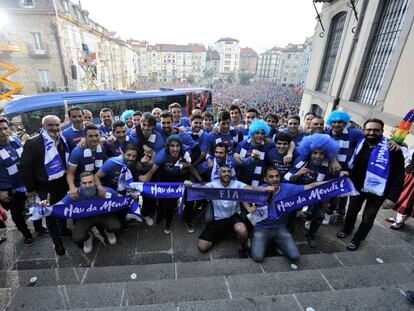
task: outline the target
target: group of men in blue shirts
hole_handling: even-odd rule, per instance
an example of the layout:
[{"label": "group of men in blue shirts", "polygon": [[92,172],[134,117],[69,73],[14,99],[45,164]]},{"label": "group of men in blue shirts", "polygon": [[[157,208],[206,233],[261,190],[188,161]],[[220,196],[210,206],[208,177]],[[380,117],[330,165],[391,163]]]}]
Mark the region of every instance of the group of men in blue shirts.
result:
[{"label": "group of men in blue shirts", "polygon": [[[0,200],[3,206],[10,210],[13,219],[28,245],[33,244],[33,237],[24,220],[24,199],[38,196],[47,204],[65,203],[88,199],[109,197],[128,194],[128,184],[133,181],[184,182],[186,186],[196,187],[201,183],[210,188],[234,188],[261,189],[272,193],[273,201],[289,197],[337,176],[350,174],[348,163],[354,154],[356,147],[368,134],[349,127],[350,116],[346,112],[334,111],[326,121],[310,113],[305,116],[305,124],[301,126],[299,116],[289,116],[286,129],[278,129],[278,115],[272,113],[262,119],[254,107],[246,111],[244,120],[239,106],[233,105],[216,116],[195,106],[189,119],[181,116],[182,107],[177,103],[172,103],[167,111],[140,112],[126,111],[117,122],[110,108],[103,108],[100,113],[100,126],[83,120],[87,113],[75,105],[68,110],[71,126],[60,132],[60,120],[55,116],[44,116],[40,134],[32,138],[23,146],[17,138],[11,135],[8,121],[0,118]],[[194,233],[193,220],[196,207],[205,208],[205,227],[199,238],[198,250],[204,252],[233,230],[240,241],[239,255],[246,258],[249,254],[256,261],[262,261],[272,241],[292,261],[299,260],[299,252],[291,235],[295,226],[296,212],[272,219],[267,215],[268,206],[258,206],[249,203],[214,200],[210,204],[186,202],[182,217],[189,233]],[[87,253],[91,253],[93,236],[89,231],[93,227],[101,229],[110,244],[116,244],[116,232],[127,228],[126,209],[113,214],[74,221],[73,239]],[[306,237],[310,247],[317,247],[316,236],[319,226],[335,214],[338,221],[344,220],[347,198],[339,198],[309,206],[303,210],[307,223]],[[180,202],[172,198],[151,198],[143,196],[141,214],[147,225],[162,224],[165,234],[171,234],[174,213]],[[66,253],[60,236],[69,233],[66,222],[49,216],[45,219],[49,231],[36,221],[35,231],[51,235],[57,254]],[[347,223],[346,234],[354,224]],[[368,122],[381,123],[375,119]]]}]

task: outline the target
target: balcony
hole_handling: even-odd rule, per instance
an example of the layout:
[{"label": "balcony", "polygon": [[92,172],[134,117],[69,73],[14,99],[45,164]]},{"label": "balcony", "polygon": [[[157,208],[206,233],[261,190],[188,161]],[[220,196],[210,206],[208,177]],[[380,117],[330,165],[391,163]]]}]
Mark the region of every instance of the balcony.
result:
[{"label": "balcony", "polygon": [[49,57],[49,49],[48,44],[43,43],[41,48],[36,47],[33,43],[30,43],[26,42],[26,46],[27,52],[30,57],[37,58],[44,58]]},{"label": "balcony", "polygon": [[42,83],[36,82],[36,88],[38,93],[55,92],[57,91],[56,83],[54,82],[50,82]]}]

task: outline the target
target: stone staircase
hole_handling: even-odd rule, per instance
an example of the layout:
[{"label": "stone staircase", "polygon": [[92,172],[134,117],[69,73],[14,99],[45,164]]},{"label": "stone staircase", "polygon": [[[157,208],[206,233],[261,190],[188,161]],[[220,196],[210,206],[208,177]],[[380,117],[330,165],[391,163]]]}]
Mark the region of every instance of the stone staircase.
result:
[{"label": "stone staircase", "polygon": [[[346,242],[334,237],[338,227],[331,225],[320,229],[318,249],[311,249],[305,244],[302,230],[298,230],[296,238],[302,255],[296,271],[284,257],[270,255],[261,265],[249,259],[237,259],[237,242],[232,239],[224,241],[206,254],[199,254],[196,247],[201,224],[193,235],[187,233],[179,221],[173,223],[172,235],[165,235],[159,226],[135,225],[119,236],[117,246],[105,246],[97,242],[92,254],[85,255],[71,242],[66,242],[67,256],[55,257],[49,238],[39,237],[31,248],[22,243],[19,232],[14,229],[9,230],[7,243],[0,244],[0,309],[15,310],[219,310],[414,310],[414,305],[409,304],[402,295],[402,291],[414,288],[414,244],[412,240],[412,221],[403,232],[392,232],[377,221],[366,243],[356,252],[345,251]],[[37,277],[36,283],[29,283],[32,277]]]}]

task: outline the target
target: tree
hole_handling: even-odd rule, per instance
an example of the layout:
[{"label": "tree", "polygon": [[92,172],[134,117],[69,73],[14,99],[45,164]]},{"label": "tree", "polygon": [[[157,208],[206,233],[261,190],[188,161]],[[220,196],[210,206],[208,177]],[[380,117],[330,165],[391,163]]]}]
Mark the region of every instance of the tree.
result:
[{"label": "tree", "polygon": [[154,73],[151,75],[150,82],[158,82],[157,75],[158,74]]},{"label": "tree", "polygon": [[230,72],[227,76],[226,81],[230,83],[232,83],[236,81],[236,76],[234,72]]},{"label": "tree", "polygon": [[239,75],[239,83],[242,85],[248,85],[250,83],[250,79],[254,78],[253,77],[253,74],[248,72],[240,72]]},{"label": "tree", "polygon": [[204,76],[203,74],[204,79],[208,80],[212,78],[214,74],[214,70],[211,68],[209,69],[205,69],[204,72]]},{"label": "tree", "polygon": [[194,84],[195,80],[195,79],[194,75],[190,75],[185,79],[187,79],[187,83],[192,84]]}]

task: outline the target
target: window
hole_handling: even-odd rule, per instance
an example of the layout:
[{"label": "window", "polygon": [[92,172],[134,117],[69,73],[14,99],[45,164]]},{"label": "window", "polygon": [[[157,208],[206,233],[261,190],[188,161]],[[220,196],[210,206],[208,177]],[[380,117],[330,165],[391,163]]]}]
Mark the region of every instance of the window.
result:
[{"label": "window", "polygon": [[38,32],[33,32],[32,35],[33,42],[35,50],[41,50],[43,49],[43,45],[41,37],[41,34]]},{"label": "window", "polygon": [[42,87],[46,87],[50,85],[50,81],[49,70],[39,70],[39,76],[41,83]]},{"label": "window", "polygon": [[22,7],[29,8],[33,8],[34,6],[34,0],[21,0],[21,3]]},{"label": "window", "polygon": [[63,0],[62,3],[63,7],[65,12],[69,12],[69,8],[67,0]]},{"label": "window", "polygon": [[391,60],[402,26],[407,9],[409,0],[390,0],[384,3],[378,25],[375,31],[364,68],[362,69],[362,73],[355,99],[366,104],[375,105],[379,91],[382,85],[386,72]]},{"label": "window", "polygon": [[346,13],[343,12],[336,15],[332,20],[331,28],[327,44],[326,46],[321,75],[318,85],[317,90],[323,92],[327,92],[329,86],[337,55],[338,52],[346,17]]},{"label": "window", "polygon": [[225,59],[231,59],[231,54],[225,54]]},{"label": "window", "polygon": [[224,65],[229,65],[227,66],[231,65],[231,61],[226,61],[225,60]]}]

